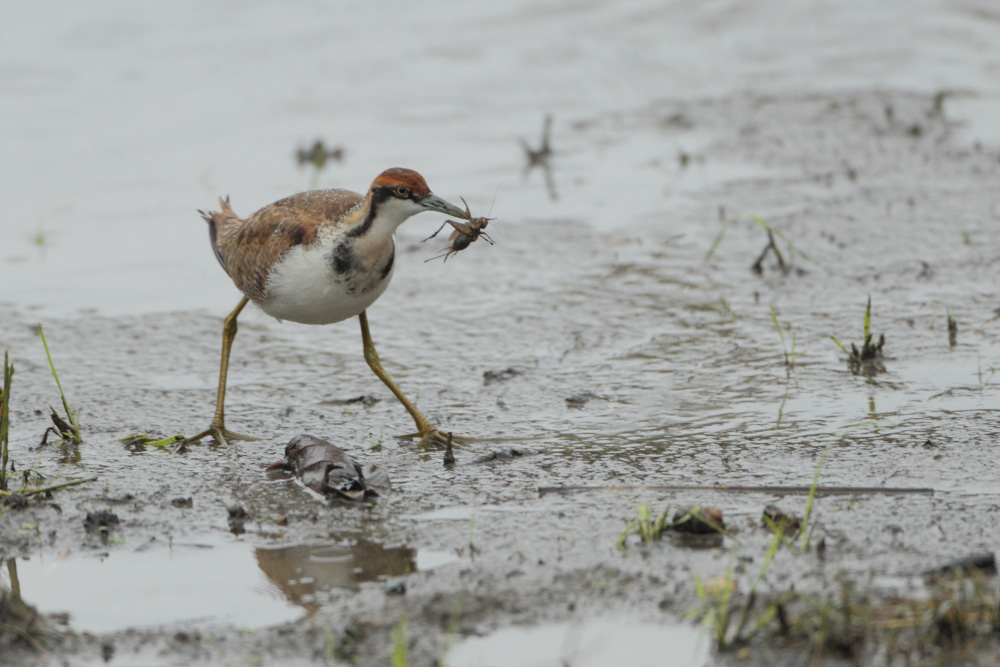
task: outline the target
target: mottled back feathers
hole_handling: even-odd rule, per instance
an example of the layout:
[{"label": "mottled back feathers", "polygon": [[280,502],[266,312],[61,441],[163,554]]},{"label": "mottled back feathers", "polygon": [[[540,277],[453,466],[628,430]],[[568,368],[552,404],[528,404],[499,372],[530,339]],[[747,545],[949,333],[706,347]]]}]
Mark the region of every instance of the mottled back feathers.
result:
[{"label": "mottled back feathers", "polygon": [[314,244],[322,228],[351,224],[357,222],[351,213],[359,212],[365,200],[361,195],[347,190],[318,190],[293,195],[262,208],[245,220],[238,218],[229,206],[228,199],[220,200],[221,212],[201,212],[209,226],[210,239],[217,259],[241,291],[256,303],[262,303],[266,297],[267,281],[274,267],[285,253],[296,246]]}]

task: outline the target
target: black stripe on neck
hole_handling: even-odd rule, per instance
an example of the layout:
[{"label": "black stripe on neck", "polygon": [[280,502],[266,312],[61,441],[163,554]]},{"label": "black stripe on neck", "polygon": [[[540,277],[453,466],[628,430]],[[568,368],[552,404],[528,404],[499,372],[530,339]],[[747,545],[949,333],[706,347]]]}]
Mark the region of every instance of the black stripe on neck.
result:
[{"label": "black stripe on neck", "polygon": [[371,201],[368,214],[362,223],[351,229],[347,232],[347,236],[351,238],[357,238],[366,234],[371,228],[377,215],[380,205],[392,195],[389,189],[381,186],[372,189],[371,194]]},{"label": "black stripe on neck", "polygon": [[387,261],[383,267],[380,273],[380,280],[384,280],[389,274],[393,268],[395,251],[395,246],[393,241],[392,250]]}]

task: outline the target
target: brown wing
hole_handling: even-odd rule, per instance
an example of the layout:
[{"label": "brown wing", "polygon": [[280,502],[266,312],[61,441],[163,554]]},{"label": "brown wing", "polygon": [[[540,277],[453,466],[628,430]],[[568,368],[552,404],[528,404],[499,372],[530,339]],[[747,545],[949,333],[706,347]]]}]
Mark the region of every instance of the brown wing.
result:
[{"label": "brown wing", "polygon": [[214,245],[221,263],[238,288],[252,300],[259,303],[266,299],[266,285],[273,268],[284,253],[296,246],[315,243],[320,228],[345,223],[346,214],[359,207],[365,198],[356,193],[344,190],[316,190],[291,196],[264,207],[245,220],[239,220],[225,204],[223,214],[210,213],[214,225],[215,235]]}]

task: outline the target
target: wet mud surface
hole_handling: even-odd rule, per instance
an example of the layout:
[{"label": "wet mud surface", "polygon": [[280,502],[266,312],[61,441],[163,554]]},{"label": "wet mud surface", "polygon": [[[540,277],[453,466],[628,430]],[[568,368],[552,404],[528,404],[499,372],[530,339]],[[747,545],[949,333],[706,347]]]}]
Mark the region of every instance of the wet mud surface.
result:
[{"label": "wet mud surface", "polygon": [[[734,561],[758,564],[772,538],[759,516],[768,504],[802,516],[806,495],[700,490],[664,491],[656,486],[809,486],[821,458],[823,485],[933,489],[932,493],[821,496],[812,510],[825,550],[779,555],[767,580],[768,589],[828,592],[844,575],[898,592],[920,589],[920,572],[997,546],[1000,328],[996,315],[1000,238],[1000,151],[955,114],[961,99],[911,85],[881,86],[851,80],[833,90],[710,91],[702,95],[624,97],[620,109],[579,108],[556,122],[551,170],[555,201],[537,169],[521,179],[516,133],[480,128],[469,142],[494,147],[477,157],[483,173],[435,176],[430,185],[443,196],[467,186],[472,209],[485,215],[497,181],[505,179],[489,229],[497,245],[475,244],[445,264],[424,261],[440,250],[419,242],[441,222],[416,218],[399,229],[395,283],[368,312],[374,339],[387,371],[438,427],[466,438],[446,469],[442,452],[393,437],[412,430],[411,419],[364,363],[356,320],[321,328],[278,323],[251,308],[241,317],[229,371],[227,427],[261,439],[230,446],[155,447],[121,443],[128,434],[191,435],[206,427],[213,408],[222,318],[239,298],[212,259],[194,210],[218,191],[191,202],[188,261],[202,274],[177,268],[176,294],[162,299],[171,268],[134,267],[135,284],[150,285],[148,308],[125,285],[123,305],[98,288],[89,304],[57,267],[73,239],[55,234],[49,248],[0,250],[0,271],[33,284],[21,293],[8,282],[0,299],[0,342],[17,364],[11,406],[11,458],[50,482],[75,476],[98,478],[0,514],[0,586],[9,587],[16,569],[22,598],[44,613],[67,612],[45,657],[52,664],[389,664],[395,631],[406,618],[410,664],[518,664],[531,658],[498,651],[535,644],[543,664],[603,664],[589,640],[651,665],[646,628],[668,632],[680,665],[711,661],[684,612],[697,605],[695,577],[717,577]],[[327,440],[363,464],[387,471],[393,489],[369,505],[329,502],[281,472],[265,473],[293,436],[306,433]],[[720,507],[733,536],[674,536],[621,550],[615,545],[639,504]],[[84,440],[79,446],[38,445],[58,396],[36,331],[41,320],[68,400],[78,412]],[[852,369],[830,337],[860,346],[865,304],[871,296],[873,333],[886,335],[880,369]],[[775,229],[788,272],[771,257],[751,271],[768,238],[754,215]],[[3,664],[37,664],[38,654],[25,646],[4,651]],[[114,222],[93,227],[127,253]],[[109,284],[133,279],[127,262],[109,271]],[[540,113],[518,134],[536,141]],[[289,152],[278,172],[299,176]],[[542,494],[540,487],[604,487]],[[246,193],[233,206],[247,213],[255,200]],[[948,315],[958,324],[954,344],[949,341]],[[758,665],[777,658],[755,652]]]}]

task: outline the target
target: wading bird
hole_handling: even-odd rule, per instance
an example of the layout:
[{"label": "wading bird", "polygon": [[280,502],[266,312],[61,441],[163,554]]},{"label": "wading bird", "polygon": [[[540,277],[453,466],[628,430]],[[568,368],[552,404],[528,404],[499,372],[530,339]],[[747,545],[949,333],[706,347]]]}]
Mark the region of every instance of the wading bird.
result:
[{"label": "wading bird", "polygon": [[366,196],[345,190],[317,190],[297,194],[268,205],[244,220],[236,216],[227,200],[220,199],[221,212],[200,212],[208,225],[212,247],[218,261],[245,296],[224,321],[220,372],[215,412],[209,428],[185,441],[190,443],[211,436],[223,444],[229,439],[252,439],[226,430],[224,420],[224,403],[229,356],[237,328],[237,317],[250,300],[276,319],[318,325],[334,323],[356,316],[360,319],[364,356],[369,366],[400,401],[414,420],[422,443],[448,441],[403,394],[382,367],[369,331],[366,310],[385,290],[393,274],[395,249],[393,236],[398,226],[415,214],[430,210],[466,219],[467,212],[433,194],[421,175],[409,169],[394,168],[384,171],[373,182]]}]

